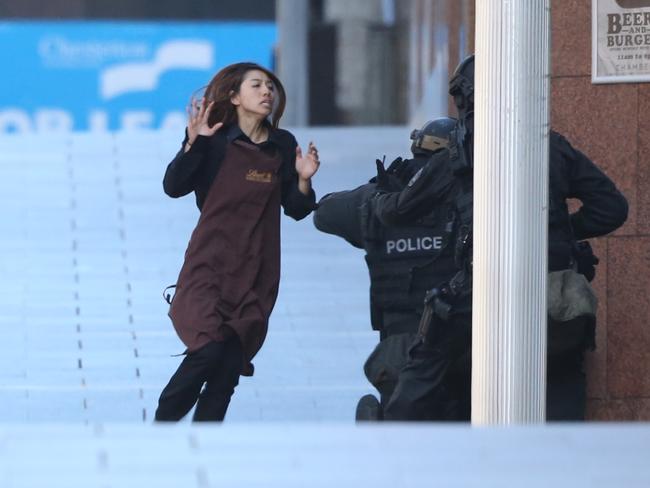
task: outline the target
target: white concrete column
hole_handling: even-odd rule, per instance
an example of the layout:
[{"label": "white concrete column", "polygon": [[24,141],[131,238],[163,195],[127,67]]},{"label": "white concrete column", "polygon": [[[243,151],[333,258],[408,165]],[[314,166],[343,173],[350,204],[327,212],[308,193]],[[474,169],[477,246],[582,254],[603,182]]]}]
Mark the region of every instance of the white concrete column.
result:
[{"label": "white concrete column", "polygon": [[309,46],[308,33],[310,18],[309,2],[302,0],[276,0],[276,19],[278,31],[278,66],[277,73],[287,93],[287,101],[284,115],[282,121],[283,125],[294,127],[304,126],[308,124],[309,105],[308,78],[309,67],[308,62],[308,50]]},{"label": "white concrete column", "polygon": [[539,423],[545,420],[547,237],[550,23],[550,0],[482,0],[476,3],[476,33],[474,223],[472,423],[476,425]]}]

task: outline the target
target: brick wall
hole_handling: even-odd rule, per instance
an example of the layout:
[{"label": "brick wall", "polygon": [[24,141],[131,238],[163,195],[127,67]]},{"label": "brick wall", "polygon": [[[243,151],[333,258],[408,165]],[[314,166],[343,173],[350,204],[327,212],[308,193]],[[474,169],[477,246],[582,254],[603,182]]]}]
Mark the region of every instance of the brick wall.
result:
[{"label": "brick wall", "polygon": [[594,240],[596,253],[601,259],[595,284],[599,299],[597,338],[597,351],[587,357],[588,396],[588,417],[595,420],[650,420],[650,268],[650,85],[638,83],[595,85],[591,84],[591,0],[552,0],[552,126],[595,161],[614,180],[631,205],[627,223],[613,235]]}]

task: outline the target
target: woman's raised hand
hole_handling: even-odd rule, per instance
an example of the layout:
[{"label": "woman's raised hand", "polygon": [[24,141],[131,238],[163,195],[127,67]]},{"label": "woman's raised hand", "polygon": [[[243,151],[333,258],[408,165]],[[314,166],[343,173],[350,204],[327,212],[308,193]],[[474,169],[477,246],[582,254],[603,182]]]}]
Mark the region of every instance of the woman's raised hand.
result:
[{"label": "woman's raised hand", "polygon": [[211,136],[217,132],[224,124],[221,122],[217,122],[214,126],[210,127],[208,122],[209,116],[215,102],[212,101],[208,103],[206,99],[202,98],[199,100],[192,98],[190,104],[187,109],[188,115],[188,143],[191,145],[198,135],[207,136]]},{"label": "woman's raised hand", "polygon": [[307,154],[303,156],[302,150],[298,145],[296,148],[296,162],[295,167],[300,179],[304,180],[308,180],[319,170],[320,163],[316,146],[310,141]]}]

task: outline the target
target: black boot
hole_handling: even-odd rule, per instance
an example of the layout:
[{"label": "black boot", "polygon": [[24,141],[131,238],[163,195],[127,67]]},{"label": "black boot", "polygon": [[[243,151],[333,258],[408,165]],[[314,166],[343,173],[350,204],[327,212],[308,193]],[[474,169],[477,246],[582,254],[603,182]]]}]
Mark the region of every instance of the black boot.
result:
[{"label": "black boot", "polygon": [[379,401],[373,394],[367,394],[360,399],[357,405],[355,417],[355,421],[379,421],[383,419],[383,412]]}]

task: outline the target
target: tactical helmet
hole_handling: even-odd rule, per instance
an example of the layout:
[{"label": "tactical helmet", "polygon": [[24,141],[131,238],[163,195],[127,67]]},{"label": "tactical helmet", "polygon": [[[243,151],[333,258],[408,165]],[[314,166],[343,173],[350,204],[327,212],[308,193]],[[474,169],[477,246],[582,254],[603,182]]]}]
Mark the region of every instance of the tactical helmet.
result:
[{"label": "tactical helmet", "polygon": [[413,140],[411,148],[413,155],[430,155],[448,146],[450,133],[454,129],[456,121],[452,118],[448,117],[441,117],[430,121],[426,122],[420,130],[414,129],[409,137]]},{"label": "tactical helmet", "polygon": [[454,102],[458,110],[461,115],[473,109],[474,103],[474,73],[475,69],[474,62],[474,54],[471,54],[461,61],[454,72],[449,84],[449,94],[454,98]]}]

